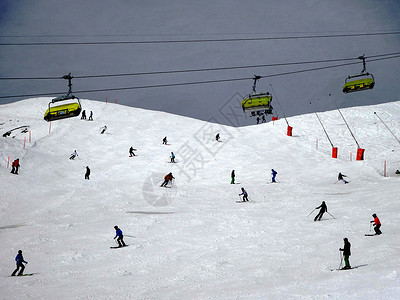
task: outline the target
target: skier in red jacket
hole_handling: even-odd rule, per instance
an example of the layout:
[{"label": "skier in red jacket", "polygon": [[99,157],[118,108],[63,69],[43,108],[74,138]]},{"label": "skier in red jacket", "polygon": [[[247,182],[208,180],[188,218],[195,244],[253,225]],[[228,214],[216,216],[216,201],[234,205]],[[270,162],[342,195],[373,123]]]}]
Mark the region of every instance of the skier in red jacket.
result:
[{"label": "skier in red jacket", "polygon": [[379,219],[376,214],[373,214],[374,220],[369,223],[374,223],[374,226],[375,234],[378,235],[382,234],[381,230],[380,232],[381,223]]}]

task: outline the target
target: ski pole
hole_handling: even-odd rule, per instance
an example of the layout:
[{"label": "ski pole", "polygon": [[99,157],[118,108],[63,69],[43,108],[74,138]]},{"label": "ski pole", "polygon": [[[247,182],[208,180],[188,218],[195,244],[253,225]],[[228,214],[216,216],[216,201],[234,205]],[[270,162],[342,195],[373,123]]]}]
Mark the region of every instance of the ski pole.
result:
[{"label": "ski pole", "polygon": [[241,198],[239,194],[238,196],[241,201],[243,200]]},{"label": "ski pole", "polygon": [[316,209],[313,209],[307,216],[307,217],[311,215]]},{"label": "ski pole", "polygon": [[370,227],[369,231],[371,231],[372,223],[370,223]]},{"label": "ski pole", "polygon": [[335,219],[337,219],[335,217],[328,212],[327,213]]}]

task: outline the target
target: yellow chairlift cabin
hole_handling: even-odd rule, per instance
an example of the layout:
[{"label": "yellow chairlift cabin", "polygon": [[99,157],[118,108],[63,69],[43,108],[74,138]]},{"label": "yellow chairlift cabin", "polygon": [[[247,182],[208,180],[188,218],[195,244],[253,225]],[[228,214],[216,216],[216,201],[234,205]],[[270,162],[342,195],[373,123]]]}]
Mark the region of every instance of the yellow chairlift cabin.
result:
[{"label": "yellow chairlift cabin", "polygon": [[273,107],[271,106],[272,96],[269,92],[263,93],[258,93],[256,90],[256,85],[257,81],[262,77],[254,74],[253,92],[244,98],[241,104],[242,108],[244,112],[251,112],[251,116],[259,115],[264,114],[272,114]]},{"label": "yellow chairlift cabin", "polygon": [[[79,116],[82,109],[81,104],[79,98],[72,95],[72,82],[71,84],[72,77],[70,72],[68,75],[64,75],[62,79],[67,79],[69,88],[68,94],[55,98],[49,103],[49,107],[45,113],[44,118],[47,122],[62,119],[74,117]],[[59,105],[54,105],[54,104],[62,101],[66,101],[66,103]]]},{"label": "yellow chairlift cabin", "polygon": [[371,89],[374,87],[375,83],[374,76],[366,71],[366,68],[365,55],[359,57],[357,58],[363,61],[363,70],[358,74],[354,75],[350,75],[345,79],[345,83],[343,87],[343,93],[349,93]]}]

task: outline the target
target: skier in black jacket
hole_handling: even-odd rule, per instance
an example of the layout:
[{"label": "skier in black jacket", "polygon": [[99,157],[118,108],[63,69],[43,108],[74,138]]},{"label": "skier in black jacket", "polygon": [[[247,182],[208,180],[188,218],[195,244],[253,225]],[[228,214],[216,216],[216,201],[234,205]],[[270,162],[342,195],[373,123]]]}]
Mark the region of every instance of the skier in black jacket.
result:
[{"label": "skier in black jacket", "polygon": [[345,266],[341,269],[351,269],[351,267],[349,261],[349,256],[351,255],[351,251],[350,250],[351,245],[347,238],[344,238],[344,247],[339,249],[341,251],[343,251],[344,260],[345,262]]},{"label": "skier in black jacket", "polygon": [[322,204],[320,206],[316,207],[316,209],[320,209],[319,213],[318,213],[314,219],[314,221],[317,221],[317,218],[319,222],[320,221],[324,213],[327,212],[327,207],[324,200],[323,202],[322,200]]}]

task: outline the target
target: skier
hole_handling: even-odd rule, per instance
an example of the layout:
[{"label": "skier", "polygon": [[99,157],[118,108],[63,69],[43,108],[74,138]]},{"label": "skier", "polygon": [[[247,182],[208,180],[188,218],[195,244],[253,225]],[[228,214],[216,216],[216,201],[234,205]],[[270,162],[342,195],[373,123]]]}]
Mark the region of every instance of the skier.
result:
[{"label": "skier", "polygon": [[265,115],[262,115],[262,123],[266,123]]},{"label": "skier", "polygon": [[243,195],[243,202],[247,202],[249,201],[248,199],[248,195],[245,189],[242,187],[241,189],[242,193],[240,195],[239,193],[239,197],[241,195]]},{"label": "skier", "polygon": [[170,180],[172,183],[172,179],[175,179],[172,174],[172,172],[171,172],[164,177],[164,181],[161,185],[161,187],[166,187],[166,186],[169,182]]},{"label": "skier", "polygon": [[116,237],[115,235],[114,239],[117,238],[117,241],[119,245],[119,247],[125,247],[126,245],[123,240],[123,235],[122,231],[118,226],[114,226],[114,228],[116,231]]},{"label": "skier", "polygon": [[86,113],[84,109],[82,112],[81,119],[86,119]]},{"label": "skier", "polygon": [[163,144],[166,145],[167,145],[167,137],[164,137],[163,140]]},{"label": "skier", "polygon": [[175,156],[173,152],[171,152],[171,157],[170,155],[171,161],[169,162],[174,163],[175,163]]},{"label": "skier", "polygon": [[342,177],[347,177],[347,176],[341,173],[339,173],[338,177],[338,181],[342,181],[346,184],[349,182],[347,181]]},{"label": "skier", "polygon": [[324,213],[327,212],[327,207],[324,200],[323,202],[322,200],[322,204],[314,209],[319,209],[320,207],[320,211],[319,212],[314,219],[314,221],[317,221],[317,218],[319,222],[320,221]]},{"label": "skier", "polygon": [[17,158],[17,159],[13,161],[12,166],[12,168],[11,173],[19,175],[18,174],[18,170],[20,166],[19,162],[19,158]]},{"label": "skier", "polygon": [[259,124],[260,120],[260,118],[258,116],[257,118],[256,121],[257,119],[257,124]]},{"label": "skier", "polygon": [[370,223],[374,223],[374,226],[375,234],[378,235],[382,234],[381,229],[380,231],[381,223],[379,219],[376,214],[373,214],[374,220],[372,221],[370,221]]},{"label": "skier", "polygon": [[90,172],[90,170],[88,166],[86,166],[86,168],[85,179],[89,180]]},{"label": "skier", "polygon": [[107,126],[105,126],[101,128],[101,134],[105,134],[103,133],[107,130]]},{"label": "skier", "polygon": [[341,251],[343,251],[344,261],[345,261],[345,265],[342,269],[342,270],[347,269],[351,269],[351,267],[349,261],[349,257],[351,254],[351,253],[350,249],[351,245],[346,237],[345,239],[344,237],[344,247],[339,249]]},{"label": "skier", "polygon": [[15,160],[13,161],[11,167],[12,165],[12,169],[10,173],[15,174]]},{"label": "skier", "polygon": [[137,151],[137,149],[135,149],[131,146],[129,150],[130,157],[135,156],[136,156],[134,152],[135,151]]},{"label": "skier", "polygon": [[272,175],[272,183],[276,183],[276,180],[275,180],[277,173],[274,169],[271,169]]},{"label": "skier", "polygon": [[93,113],[94,112],[90,111],[89,120],[92,120],[93,122]]},{"label": "skier", "polygon": [[25,261],[22,254],[22,250],[19,250],[17,256],[15,258],[17,268],[15,269],[11,275],[11,276],[15,276],[19,269],[20,267],[21,269],[18,274],[18,276],[22,276],[25,268],[26,267],[22,264],[24,263],[28,264],[29,263]]},{"label": "skier", "polygon": [[77,152],[75,149],[74,152],[71,154],[70,159],[72,160],[77,156],[78,156]]},{"label": "skier", "polygon": [[235,184],[235,170],[232,170],[231,175],[231,184]]},{"label": "skier", "polygon": [[218,132],[215,138],[216,141],[219,141],[220,137],[219,133]]}]

